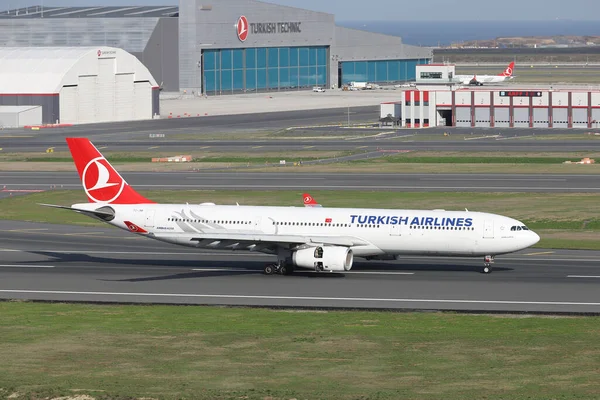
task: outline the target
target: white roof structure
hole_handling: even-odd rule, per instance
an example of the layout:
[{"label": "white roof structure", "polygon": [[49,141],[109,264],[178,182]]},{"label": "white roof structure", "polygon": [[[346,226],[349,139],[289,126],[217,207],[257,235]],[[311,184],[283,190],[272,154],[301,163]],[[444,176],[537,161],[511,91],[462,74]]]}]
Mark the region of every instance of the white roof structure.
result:
[{"label": "white roof structure", "polygon": [[79,76],[98,75],[98,58],[117,58],[115,73],[135,73],[135,81],[149,81],[153,87],[158,85],[146,67],[133,55],[121,49],[101,46],[102,47],[0,47],[0,94],[58,94],[63,86],[77,85]]}]

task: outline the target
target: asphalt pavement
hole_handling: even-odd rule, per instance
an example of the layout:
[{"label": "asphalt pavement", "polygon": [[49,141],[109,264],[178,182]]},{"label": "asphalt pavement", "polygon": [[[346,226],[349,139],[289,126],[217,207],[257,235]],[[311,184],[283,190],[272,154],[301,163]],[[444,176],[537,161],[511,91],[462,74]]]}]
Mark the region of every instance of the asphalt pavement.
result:
[{"label": "asphalt pavement", "polygon": [[352,271],[342,274],[322,274],[300,272],[292,276],[266,276],[261,273],[262,266],[273,259],[261,254],[200,251],[165,244],[110,228],[93,228],[0,221],[0,298],[64,301],[232,305],[415,310],[448,310],[494,312],[600,313],[600,252],[539,250],[534,249],[497,258],[494,273],[486,276],[477,272],[482,260],[408,257],[396,262],[368,262],[357,259]]},{"label": "asphalt pavement", "polygon": [[[131,186],[143,190],[280,190],[362,190],[414,192],[419,191],[486,192],[541,192],[556,193],[560,192],[595,193],[600,192],[600,175],[588,174],[472,174],[409,174],[387,173],[301,173],[296,170],[292,172],[193,172],[125,172],[121,174]],[[81,182],[74,168],[72,172],[0,172],[0,194],[19,193],[30,190],[42,190],[81,189]]]}]

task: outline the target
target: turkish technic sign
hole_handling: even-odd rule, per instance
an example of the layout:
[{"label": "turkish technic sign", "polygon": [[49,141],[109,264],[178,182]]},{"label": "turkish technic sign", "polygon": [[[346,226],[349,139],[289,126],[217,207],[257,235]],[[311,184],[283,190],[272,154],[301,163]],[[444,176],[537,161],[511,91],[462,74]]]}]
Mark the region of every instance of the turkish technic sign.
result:
[{"label": "turkish technic sign", "polygon": [[272,34],[295,33],[301,33],[301,22],[261,22],[259,23],[249,22],[245,16],[241,16],[238,20],[235,26],[239,40],[243,42],[247,40],[248,34]]}]

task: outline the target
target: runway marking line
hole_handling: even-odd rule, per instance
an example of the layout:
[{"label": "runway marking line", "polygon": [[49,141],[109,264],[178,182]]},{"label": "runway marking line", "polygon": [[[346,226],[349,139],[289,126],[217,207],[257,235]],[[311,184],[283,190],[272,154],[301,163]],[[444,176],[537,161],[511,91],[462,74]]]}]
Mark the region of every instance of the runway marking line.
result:
[{"label": "runway marking line", "polygon": [[259,149],[265,147],[263,146],[255,146],[251,148],[255,149]]},{"label": "runway marking line", "polygon": [[205,146],[203,147],[198,148],[201,150],[204,149],[208,149],[212,147],[210,146]]},{"label": "runway marking line", "polygon": [[596,279],[600,279],[600,276],[593,276],[575,275],[569,275],[566,277],[571,278],[587,278]]},{"label": "runway marking line", "polygon": [[55,266],[41,265],[11,265],[5,264],[7,265],[1,265],[0,263],[0,268],[43,268],[47,269],[50,268],[55,268]]},{"label": "runway marking line", "polygon": [[79,295],[88,296],[92,296],[161,297],[192,298],[235,299],[266,300],[289,300],[312,301],[366,302],[409,303],[436,303],[459,304],[485,304],[508,305],[539,305],[562,306],[600,306],[600,303],[594,302],[571,302],[549,301],[527,301],[505,300],[476,300],[454,299],[428,299],[394,298],[334,297],[304,296],[279,296],[257,295],[210,294],[173,293],[117,292],[94,292],[74,291],[40,290],[0,289],[0,293],[29,294]]},{"label": "runway marking line", "polygon": [[526,256],[533,256],[544,255],[553,254],[556,252],[552,251],[547,251],[549,252],[544,252],[530,253],[524,255]]},{"label": "runway marking line", "polygon": [[[105,233],[103,232],[84,232],[80,233],[76,233],[62,234],[59,235],[66,236],[78,236],[83,235],[87,236],[94,235],[102,235]],[[103,235],[102,237],[104,237]]]},{"label": "runway marking line", "polygon": [[5,230],[5,232],[28,233],[41,233],[41,231],[47,231],[50,229],[48,228],[25,228],[23,229],[17,229],[9,230]]},{"label": "runway marking line", "polygon": [[343,273],[347,274],[364,275],[415,275],[415,273],[411,272],[397,272],[389,271],[391,272],[381,271],[344,271]]}]

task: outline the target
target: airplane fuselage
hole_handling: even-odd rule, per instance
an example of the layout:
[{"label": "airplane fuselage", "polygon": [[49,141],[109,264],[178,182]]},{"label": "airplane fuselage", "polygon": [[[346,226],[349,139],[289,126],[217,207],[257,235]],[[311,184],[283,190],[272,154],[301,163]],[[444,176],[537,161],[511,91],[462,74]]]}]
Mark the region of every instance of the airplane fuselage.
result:
[{"label": "airplane fuselage", "polygon": [[[95,210],[101,207],[114,209],[114,219],[106,222],[120,228],[166,242],[185,246],[229,250],[260,250],[260,247],[247,248],[236,243],[236,234],[275,237],[306,237],[316,244],[320,238],[334,237],[343,238],[353,245],[348,246],[356,256],[364,257],[390,255],[486,256],[504,254],[520,250],[533,245],[539,240],[539,236],[525,227],[523,223],[511,218],[494,214],[462,211],[422,210],[401,210],[251,206],[239,206],[168,204],[105,205],[85,203],[73,205],[73,208]],[[203,234],[233,236],[231,240],[202,240]],[[141,227],[144,232],[134,232],[129,222]]]}]

